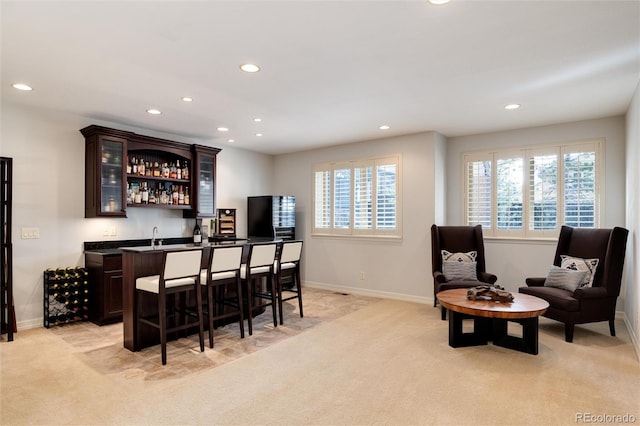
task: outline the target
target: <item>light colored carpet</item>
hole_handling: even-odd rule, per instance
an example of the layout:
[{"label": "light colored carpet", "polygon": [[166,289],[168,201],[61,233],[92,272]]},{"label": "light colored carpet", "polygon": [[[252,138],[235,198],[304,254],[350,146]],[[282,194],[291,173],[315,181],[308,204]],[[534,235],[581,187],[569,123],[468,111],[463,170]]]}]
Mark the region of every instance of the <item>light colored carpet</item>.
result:
[{"label": "light colored carpet", "polygon": [[[439,319],[439,310],[427,305],[341,295],[309,289],[310,298],[321,298],[325,303],[305,306],[305,318],[299,319],[292,303],[288,308],[287,322],[299,321],[297,331],[262,326],[262,333],[283,333],[289,336],[228,360],[199,368],[204,359],[216,359],[225,345],[199,353],[195,337],[172,343],[166,368],[161,366],[157,346],[135,354],[124,349],[116,350],[108,357],[122,358],[108,367],[100,366],[94,353],[112,346],[118,329],[112,327],[111,343],[91,347],[65,340],[65,330],[36,329],[19,333],[15,342],[0,344],[2,424],[386,424],[517,425],[577,424],[577,415],[631,415],[640,423],[640,366],[623,323],[617,322],[618,337],[609,337],[607,323],[576,327],[574,344],[564,342],[562,324],[541,318],[539,355],[535,356],[490,345],[455,349],[448,346],[448,323]],[[181,346],[193,361],[193,369],[183,367],[190,362],[178,361],[176,352]],[[182,374],[159,376],[154,371],[172,371],[172,356]],[[329,315],[331,300],[344,309],[340,315]],[[140,358],[132,369],[125,363],[131,356]],[[244,339],[249,345],[255,336]]]}]

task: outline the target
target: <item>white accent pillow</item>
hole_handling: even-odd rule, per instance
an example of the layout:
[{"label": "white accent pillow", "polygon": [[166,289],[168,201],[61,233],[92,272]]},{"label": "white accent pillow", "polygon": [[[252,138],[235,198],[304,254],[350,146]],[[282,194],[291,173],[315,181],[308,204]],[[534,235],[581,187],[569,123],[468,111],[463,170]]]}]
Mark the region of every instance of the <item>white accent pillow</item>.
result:
[{"label": "white accent pillow", "polygon": [[476,272],[477,268],[477,262],[461,261],[453,260],[455,261],[443,261],[443,272],[447,281],[477,281],[477,276]]},{"label": "white accent pillow", "polygon": [[585,259],[573,257],[566,255],[561,255],[561,263],[560,267],[563,268],[575,271],[585,271],[584,281],[580,283],[580,287],[592,287],[596,269],[599,262],[599,258],[589,259]]},{"label": "white accent pillow", "polygon": [[587,271],[578,271],[551,265],[549,271],[548,275],[543,286],[559,288],[573,292],[579,287],[584,280]]},{"label": "white accent pillow", "polygon": [[441,250],[442,260],[444,262],[450,261],[467,262],[475,262],[477,257],[477,251],[470,251],[465,253],[463,252],[452,253],[446,250]]}]

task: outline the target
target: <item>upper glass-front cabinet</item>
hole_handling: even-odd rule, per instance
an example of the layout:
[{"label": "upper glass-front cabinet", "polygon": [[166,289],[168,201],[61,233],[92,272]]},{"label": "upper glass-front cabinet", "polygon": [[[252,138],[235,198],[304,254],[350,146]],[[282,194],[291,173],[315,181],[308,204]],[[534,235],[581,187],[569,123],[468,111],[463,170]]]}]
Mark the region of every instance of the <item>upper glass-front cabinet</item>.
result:
[{"label": "upper glass-front cabinet", "polygon": [[125,202],[125,184],[126,178],[124,165],[126,160],[127,139],[114,136],[108,136],[101,134],[91,126],[81,130],[86,137],[85,156],[85,217],[126,217]]},{"label": "upper glass-front cabinet", "polygon": [[198,145],[194,145],[195,157],[195,171],[193,185],[195,195],[193,210],[189,212],[185,212],[185,216],[200,218],[206,217],[214,218],[216,213],[215,205],[216,189],[216,158],[221,149]]}]

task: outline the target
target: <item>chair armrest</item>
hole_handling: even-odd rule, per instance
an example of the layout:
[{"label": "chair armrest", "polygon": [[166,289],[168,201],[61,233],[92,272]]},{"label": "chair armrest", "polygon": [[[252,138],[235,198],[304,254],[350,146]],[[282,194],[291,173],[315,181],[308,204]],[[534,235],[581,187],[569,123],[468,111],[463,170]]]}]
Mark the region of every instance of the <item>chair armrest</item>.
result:
[{"label": "chair armrest", "polygon": [[586,287],[584,288],[579,288],[574,291],[574,297],[578,299],[588,299],[607,298],[607,289],[603,287]]},{"label": "chair armrest", "polygon": [[533,277],[529,278],[526,278],[525,281],[528,287],[539,287],[544,286],[544,282],[546,281],[546,278],[540,277]]},{"label": "chair armrest", "polygon": [[480,272],[478,275],[478,280],[482,282],[490,284],[494,284],[497,280],[497,276],[493,274],[486,272]]},{"label": "chair armrest", "polygon": [[437,283],[442,284],[447,282],[445,275],[441,272],[439,271],[435,271],[433,274],[434,279]]}]

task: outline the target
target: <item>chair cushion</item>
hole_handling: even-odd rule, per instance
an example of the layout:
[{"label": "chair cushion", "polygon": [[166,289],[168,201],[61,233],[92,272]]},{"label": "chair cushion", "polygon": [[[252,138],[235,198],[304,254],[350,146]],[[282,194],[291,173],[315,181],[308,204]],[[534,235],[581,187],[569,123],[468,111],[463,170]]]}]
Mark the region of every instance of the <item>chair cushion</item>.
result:
[{"label": "chair cushion", "polygon": [[[251,268],[251,274],[253,275],[270,272],[268,271],[271,269],[267,266],[260,266],[262,267],[257,267]],[[241,279],[246,279],[246,264],[242,264],[240,269],[240,273]]]},{"label": "chair cushion", "polygon": [[583,282],[587,271],[581,270],[576,270],[564,268],[553,265],[551,265],[548,274],[544,283],[544,286],[564,289],[573,293]]},{"label": "chair cushion", "polygon": [[596,269],[599,262],[599,258],[588,259],[584,259],[561,254],[561,263],[560,267],[563,268],[576,271],[585,271],[585,275],[579,287],[592,287]]},{"label": "chair cushion", "polygon": [[465,261],[443,261],[443,272],[448,282],[449,281],[477,281],[477,262]]},{"label": "chair cushion", "polygon": [[[153,293],[159,293],[159,282],[160,278],[158,274],[153,276],[141,277],[136,279],[136,289]],[[176,287],[184,285],[195,284],[195,280],[192,278],[180,278],[176,279],[170,280],[165,281],[165,288],[169,288]]]},{"label": "chair cushion", "polygon": [[[213,281],[220,280],[224,280],[234,278],[236,275],[236,273],[232,271],[226,271],[228,272],[223,272],[213,273],[212,275],[212,279]],[[201,272],[200,278],[202,286],[203,285],[207,285],[207,269],[202,269]]]},{"label": "chair cushion", "polygon": [[547,301],[551,307],[565,311],[579,311],[580,305],[579,301],[572,296],[572,292],[562,289],[554,287],[539,286],[535,287],[520,287],[518,292],[542,298]]}]

